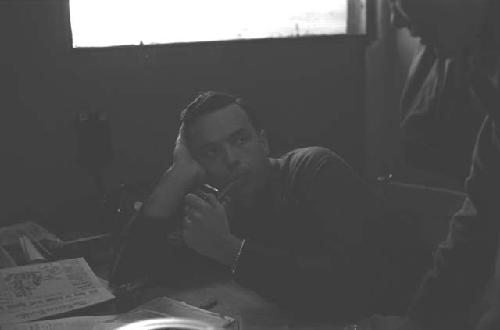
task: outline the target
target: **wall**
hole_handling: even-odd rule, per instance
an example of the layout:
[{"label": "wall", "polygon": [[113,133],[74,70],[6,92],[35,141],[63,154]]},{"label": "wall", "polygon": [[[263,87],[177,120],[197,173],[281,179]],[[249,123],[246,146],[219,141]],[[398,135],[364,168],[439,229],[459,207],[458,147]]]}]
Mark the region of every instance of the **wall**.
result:
[{"label": "wall", "polygon": [[71,50],[67,0],[16,1],[0,0],[1,69],[0,84],[0,110],[2,114],[2,195],[1,222],[27,210],[42,211],[51,209],[62,203],[95,194],[95,188],[89,177],[76,163],[74,119],[79,111],[107,111],[110,117],[115,158],[105,171],[107,186],[151,178],[162,172],[170,163],[170,154],[176,133],[178,112],[199,90],[214,89],[243,95],[252,103],[267,126],[275,154],[300,145],[319,144],[335,149],[358,169],[364,169],[364,52],[365,42],[364,38],[342,36],[326,38],[252,41],[95,50]]}]

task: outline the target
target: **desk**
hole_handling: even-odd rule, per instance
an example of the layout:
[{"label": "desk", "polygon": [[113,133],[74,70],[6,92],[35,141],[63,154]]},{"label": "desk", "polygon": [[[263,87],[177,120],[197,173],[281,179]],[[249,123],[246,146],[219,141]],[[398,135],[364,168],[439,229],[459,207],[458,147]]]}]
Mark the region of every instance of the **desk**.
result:
[{"label": "desk", "polygon": [[[208,302],[217,301],[216,305],[209,309],[219,314],[229,316],[237,320],[241,329],[301,329],[293,316],[271,303],[252,291],[242,287],[233,281],[227,269],[218,267],[211,261],[201,258],[194,263],[196,269],[191,269],[185,274],[191,274],[182,277],[182,283],[175,282],[175,287],[161,286],[150,287],[140,290],[132,297],[122,297],[96,305],[58,315],[47,317],[51,319],[74,316],[97,315],[108,315],[126,312],[155,298],[165,296],[199,307],[205,306]],[[98,276],[105,279],[109,278],[108,273],[109,267],[112,262],[111,244],[98,244],[99,250],[94,250],[79,244],[80,249],[71,249],[74,257],[80,257],[79,253],[88,254],[92,251],[91,267]],[[333,329],[330,325],[322,328]],[[96,258],[96,256],[106,257],[108,258]],[[323,329],[318,326],[314,329]],[[308,329],[313,328],[308,324]]]},{"label": "desk", "polygon": [[[301,321],[297,315],[293,315],[257,294],[251,290],[243,287],[231,279],[230,275],[207,269],[205,278],[184,282],[180,287],[176,288],[165,286],[154,286],[139,290],[133,299],[123,299],[117,298],[112,305],[110,313],[126,312],[155,298],[165,296],[199,307],[216,300],[217,304],[208,310],[222,315],[229,316],[237,320],[241,330],[275,329],[279,330],[292,329],[300,330],[304,329],[319,330],[343,330],[344,326],[337,324],[306,321]],[[95,268],[96,274],[106,278],[106,273],[100,268]],[[106,309],[109,310],[109,304]]]},{"label": "desk", "polygon": [[[176,282],[173,286],[166,285],[156,286],[140,289],[132,299],[125,297],[119,297],[116,302],[116,312],[126,312],[155,298],[165,296],[178,300],[197,307],[201,307],[216,299],[217,303],[210,311],[231,317],[237,320],[241,329],[320,329],[343,330],[343,326],[338,324],[314,322],[300,320],[300,315],[293,315],[249,289],[240,285],[233,280],[228,270],[203,257],[198,257],[195,263],[182,272],[183,276],[181,283]],[[104,278],[108,277],[103,266],[94,269],[98,275]]]},{"label": "desk", "polygon": [[210,301],[217,300],[217,305],[210,310],[214,312],[229,316],[237,320],[242,330],[272,329],[274,330],[295,329],[299,330],[303,329],[320,330],[324,329],[337,330],[342,330],[344,326],[322,323],[302,322],[273,304],[264,299],[252,291],[242,287],[230,279],[223,279],[199,286],[188,288],[175,289],[163,287],[155,287],[146,289],[141,292],[140,297],[133,303],[140,304],[150,300],[156,297],[167,296],[185,302],[194,306],[200,306]]}]

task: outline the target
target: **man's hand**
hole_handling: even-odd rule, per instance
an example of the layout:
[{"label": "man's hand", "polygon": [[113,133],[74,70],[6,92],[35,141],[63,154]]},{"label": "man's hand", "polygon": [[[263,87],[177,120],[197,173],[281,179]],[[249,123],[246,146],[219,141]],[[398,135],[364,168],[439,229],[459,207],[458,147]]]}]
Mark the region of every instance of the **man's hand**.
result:
[{"label": "man's hand", "polygon": [[186,194],[204,181],[206,173],[202,166],[193,158],[188,148],[185,137],[185,128],[181,126],[176,142],[173,153],[173,164],[162,176],[153,191],[149,199],[144,205],[143,212],[146,216],[164,218],[168,218],[175,214],[176,211],[181,204]]},{"label": "man's hand", "polygon": [[194,184],[198,184],[202,182],[206,174],[203,168],[193,157],[188,147],[186,139],[186,134],[184,126],[182,125],[179,130],[179,133],[177,137],[173,153],[173,168],[180,169],[192,176],[193,182]]},{"label": "man's hand", "polygon": [[206,194],[204,193],[199,196],[194,194],[188,194],[185,198],[185,206],[184,211],[185,215],[183,220],[184,230],[184,239],[187,245],[198,253],[213,259],[222,264],[227,266],[231,266],[239,250],[242,241],[230,233],[227,215],[224,207],[216,198],[213,194]]}]

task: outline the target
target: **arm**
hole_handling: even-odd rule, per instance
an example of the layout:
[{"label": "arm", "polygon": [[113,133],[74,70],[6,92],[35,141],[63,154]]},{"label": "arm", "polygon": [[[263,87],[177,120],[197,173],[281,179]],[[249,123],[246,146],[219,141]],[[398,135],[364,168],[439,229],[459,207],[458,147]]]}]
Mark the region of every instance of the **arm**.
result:
[{"label": "arm", "polygon": [[[296,196],[301,198],[310,215],[300,219],[299,230],[303,229],[299,239],[293,249],[266,245],[256,240],[247,240],[236,267],[235,276],[237,281],[263,295],[302,313],[310,312],[347,317],[354,309],[359,310],[359,303],[365,303],[357,298],[363,284],[360,278],[363,274],[357,270],[360,263],[360,247],[363,240],[363,223],[370,217],[377,217],[381,211],[379,202],[368,187],[347,164],[331,152],[322,149],[311,157],[304,158],[297,166]],[[283,227],[284,232],[292,229]]]},{"label": "arm", "polygon": [[204,175],[204,171],[191,157],[185,143],[181,127],[174,150],[174,160],[172,165],[164,174],[154,188],[152,193],[139,212],[133,216],[122,233],[110,278],[111,283],[115,285],[121,285],[131,280],[135,280],[145,274],[152,274],[153,265],[166,266],[158,258],[158,251],[162,251],[160,258],[167,260],[170,250],[166,248],[167,233],[175,227],[175,220],[179,207],[182,203],[185,194],[200,182]]},{"label": "arm", "polygon": [[205,175],[205,171],[194,159],[189,152],[184,135],[184,130],[181,126],[176,142],[173,154],[173,163],[160,180],[149,199],[145,204],[143,208],[143,214],[148,217],[157,218],[168,218],[174,215],[186,194],[202,181]]}]

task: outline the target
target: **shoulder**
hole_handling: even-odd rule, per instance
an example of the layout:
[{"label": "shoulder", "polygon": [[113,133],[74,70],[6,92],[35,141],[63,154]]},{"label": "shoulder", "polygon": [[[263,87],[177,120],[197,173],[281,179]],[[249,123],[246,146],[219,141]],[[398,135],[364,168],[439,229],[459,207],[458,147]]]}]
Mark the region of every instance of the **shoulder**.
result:
[{"label": "shoulder", "polygon": [[323,165],[328,162],[339,163],[345,163],[341,157],[331,150],[327,148],[318,146],[310,146],[312,147],[299,148],[291,151],[283,155],[281,159],[288,168],[297,170],[302,169],[313,167],[318,167]]},{"label": "shoulder", "polygon": [[328,148],[316,146],[301,148],[290,151],[278,159],[280,166],[280,172],[292,186],[308,186],[312,182],[327,180],[329,181],[333,180],[337,181],[339,177],[346,177],[351,176],[352,170],[348,164],[338,155]]}]

